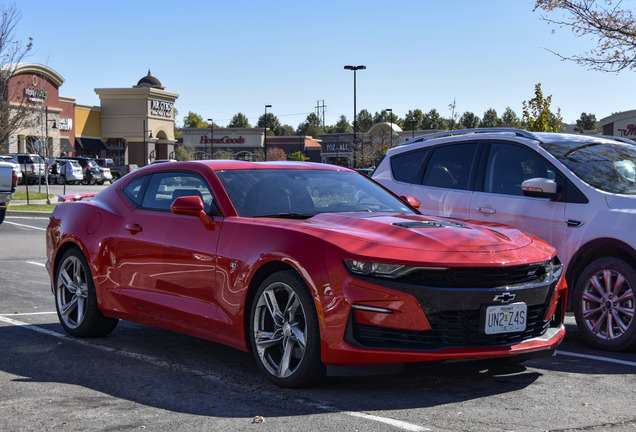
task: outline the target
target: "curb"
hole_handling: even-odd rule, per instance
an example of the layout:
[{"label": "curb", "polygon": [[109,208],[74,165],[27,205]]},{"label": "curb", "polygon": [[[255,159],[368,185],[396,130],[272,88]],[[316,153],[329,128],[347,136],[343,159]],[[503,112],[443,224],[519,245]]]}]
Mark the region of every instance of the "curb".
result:
[{"label": "curb", "polygon": [[9,209],[5,212],[7,217],[20,217],[43,218],[50,218],[51,212],[33,211],[29,211],[13,210]]}]

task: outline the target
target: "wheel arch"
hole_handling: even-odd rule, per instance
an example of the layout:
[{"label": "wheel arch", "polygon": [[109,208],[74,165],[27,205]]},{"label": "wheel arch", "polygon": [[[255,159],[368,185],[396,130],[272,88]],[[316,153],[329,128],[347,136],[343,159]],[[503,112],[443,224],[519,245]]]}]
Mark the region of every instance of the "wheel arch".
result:
[{"label": "wheel arch", "polygon": [[[251,310],[255,297],[257,291],[265,279],[271,275],[280,271],[293,271],[303,280],[309,289],[311,297],[314,298],[314,303],[316,302],[315,298],[315,294],[310,287],[311,285],[297,268],[283,261],[274,260],[263,264],[254,274],[249,283],[244,305],[243,323],[244,333],[243,337],[249,350],[251,351],[249,340],[249,326]],[[317,311],[319,318],[319,329],[322,327],[320,309],[318,306]]]},{"label": "wheel arch", "polygon": [[566,280],[568,284],[568,310],[571,310],[572,301],[572,293],[579,277],[585,268],[593,261],[599,258],[606,257],[615,257],[623,260],[636,269],[636,250],[628,244],[620,240],[612,238],[600,238],[589,242],[579,248],[571,260],[566,271]]}]

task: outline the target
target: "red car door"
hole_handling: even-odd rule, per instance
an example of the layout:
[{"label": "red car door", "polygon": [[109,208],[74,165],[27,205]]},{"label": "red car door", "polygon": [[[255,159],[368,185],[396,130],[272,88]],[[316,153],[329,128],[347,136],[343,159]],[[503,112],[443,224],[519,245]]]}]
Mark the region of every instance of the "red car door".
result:
[{"label": "red car door", "polygon": [[141,205],[126,216],[117,235],[115,247],[117,274],[121,287],[119,292],[134,309],[136,313],[146,315],[157,319],[214,332],[216,321],[224,319],[217,307],[215,288],[216,252],[222,221],[221,217],[214,217],[212,223],[205,224],[197,217],[173,214],[169,207],[178,196],[201,196],[208,212],[212,206],[213,196],[204,180],[194,173],[172,172],[154,173],[148,184]]}]

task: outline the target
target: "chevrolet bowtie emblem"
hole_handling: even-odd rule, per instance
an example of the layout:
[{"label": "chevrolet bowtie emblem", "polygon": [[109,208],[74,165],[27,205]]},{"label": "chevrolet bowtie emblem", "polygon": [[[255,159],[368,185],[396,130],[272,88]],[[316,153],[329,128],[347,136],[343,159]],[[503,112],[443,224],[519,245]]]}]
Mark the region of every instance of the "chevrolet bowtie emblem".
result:
[{"label": "chevrolet bowtie emblem", "polygon": [[512,301],[516,298],[516,294],[505,292],[507,293],[500,294],[495,296],[493,300],[493,301],[498,302],[502,302],[504,303]]}]

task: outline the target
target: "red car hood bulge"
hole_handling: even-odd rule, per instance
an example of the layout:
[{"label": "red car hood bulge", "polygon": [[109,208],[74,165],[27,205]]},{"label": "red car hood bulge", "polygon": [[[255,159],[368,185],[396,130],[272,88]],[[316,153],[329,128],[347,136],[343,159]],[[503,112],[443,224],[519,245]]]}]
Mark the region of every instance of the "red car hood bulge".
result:
[{"label": "red car hood bulge", "polygon": [[396,247],[420,251],[443,252],[497,252],[515,250],[525,247],[533,242],[532,238],[517,229],[499,225],[487,226],[483,224],[479,225],[464,221],[416,215],[397,215],[354,213],[344,213],[332,214],[324,213],[309,219],[308,230],[318,229],[338,233],[338,237],[361,240],[387,247]]}]

